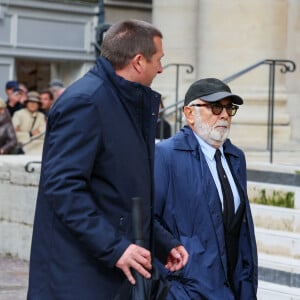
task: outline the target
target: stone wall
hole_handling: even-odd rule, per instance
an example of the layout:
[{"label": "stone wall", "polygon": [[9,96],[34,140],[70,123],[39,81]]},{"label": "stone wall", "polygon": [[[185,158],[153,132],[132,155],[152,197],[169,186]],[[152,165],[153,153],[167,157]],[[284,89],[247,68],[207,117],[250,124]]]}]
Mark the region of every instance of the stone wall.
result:
[{"label": "stone wall", "polygon": [[[294,0],[260,0],[246,1],[238,0],[232,1],[206,0],[173,0],[171,6],[169,0],[153,0],[153,23],[161,29],[164,35],[163,41],[165,54],[162,65],[173,63],[187,63],[194,66],[194,73],[187,74],[182,67],[179,76],[180,87],[178,92],[179,99],[183,99],[188,86],[196,79],[207,77],[214,77],[223,79],[264,59],[289,59],[294,61],[297,67],[295,72],[284,74],[280,72],[281,67],[276,68],[275,105],[275,137],[277,141],[300,140],[299,121],[299,110],[295,109],[299,101],[300,89],[299,81],[300,77],[300,71],[298,67],[300,59],[300,41],[299,37],[300,29],[300,1]],[[245,100],[245,104],[241,108],[233,121],[238,123],[241,132],[233,132],[238,145],[245,146],[259,145],[260,148],[266,140],[266,126],[262,127],[261,122],[267,123],[267,103],[265,99],[268,95],[268,66],[262,66],[230,83],[230,87]],[[152,87],[157,90],[165,96],[165,106],[173,104],[175,100],[175,68],[168,68],[153,81]],[[251,142],[244,141],[240,143],[244,136],[251,137]]]},{"label": "stone wall", "polygon": [[36,168],[35,172],[29,173],[25,171],[25,165],[30,161],[36,161],[40,158],[20,155],[22,156],[0,156],[0,254],[9,254],[27,260],[29,259],[32,230],[37,193],[37,189],[39,181],[39,165],[34,165]]},{"label": "stone wall", "polygon": [[[29,260],[34,214],[38,188],[40,172],[40,164],[30,164],[29,171],[34,167],[34,172],[26,172],[25,167],[30,161],[40,161],[40,157],[36,157],[24,155],[0,156],[0,254],[7,254],[18,257],[22,259]],[[286,223],[286,216],[288,211],[292,220],[291,226],[297,229],[297,235],[300,227],[299,222],[300,194],[300,190],[299,186],[275,185],[250,181],[248,183],[249,196],[253,196],[253,189],[278,189],[281,191],[291,191],[295,193],[295,209],[273,208],[265,206],[261,206],[253,205],[255,220],[256,218],[256,226],[261,227],[261,220],[269,219],[268,211],[277,211],[276,219],[273,215],[274,222],[286,233],[289,230],[279,224]],[[263,215],[257,216],[258,212],[264,211]]]}]

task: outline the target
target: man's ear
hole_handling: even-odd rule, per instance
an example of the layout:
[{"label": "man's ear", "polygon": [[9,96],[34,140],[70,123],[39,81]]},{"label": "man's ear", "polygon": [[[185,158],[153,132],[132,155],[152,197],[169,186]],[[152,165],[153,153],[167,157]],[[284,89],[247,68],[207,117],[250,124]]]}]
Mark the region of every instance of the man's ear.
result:
[{"label": "man's ear", "polygon": [[133,67],[139,74],[143,72],[144,62],[145,64],[145,58],[140,54],[136,54],[131,61],[131,63]]},{"label": "man's ear", "polygon": [[193,108],[188,106],[184,106],[183,111],[184,114],[187,122],[189,124],[187,125],[193,126],[194,124],[194,119],[195,115],[194,114],[194,110]]}]

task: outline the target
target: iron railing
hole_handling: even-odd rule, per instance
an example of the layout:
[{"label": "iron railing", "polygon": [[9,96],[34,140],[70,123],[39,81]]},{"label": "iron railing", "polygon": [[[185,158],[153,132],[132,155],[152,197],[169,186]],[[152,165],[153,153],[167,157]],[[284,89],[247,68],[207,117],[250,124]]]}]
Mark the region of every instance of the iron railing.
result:
[{"label": "iron railing", "polygon": [[[254,64],[222,80],[226,83],[230,82],[263,65],[269,65],[269,71],[268,94],[268,117],[267,124],[268,128],[267,135],[267,150],[269,150],[269,159],[271,164],[273,161],[273,153],[274,131],[274,115],[275,93],[275,72],[276,66],[281,66],[280,73],[294,72],[296,69],[296,64],[292,60],[280,59],[265,59]],[[161,118],[167,118],[175,114],[175,123],[174,130],[176,133],[178,124],[180,128],[182,125],[182,112],[183,104],[184,100],[177,100],[175,104],[170,105],[161,110]],[[175,90],[178,90],[177,86]]]},{"label": "iron railing", "polygon": [[[174,67],[176,68],[175,81],[175,102],[172,107],[174,107],[175,119],[176,120],[177,120],[180,114],[181,117],[181,111],[178,110],[178,104],[180,103],[179,98],[179,76],[180,68],[184,67],[185,69],[186,67],[186,73],[191,73],[194,71],[194,67],[190,64],[182,63],[172,63],[165,65],[163,68],[164,70],[170,67]],[[174,129],[176,132],[178,129],[178,123],[176,122],[174,124],[175,128]],[[161,128],[161,134],[163,131],[163,125]],[[162,116],[163,119],[163,116],[164,112],[162,111],[161,117]]]},{"label": "iron railing", "polygon": [[[269,76],[268,99],[268,119],[267,150],[269,150],[270,156],[270,163],[273,163],[274,120],[275,89],[275,72],[276,66],[281,66],[280,73],[294,72],[296,69],[296,65],[293,61],[289,60],[281,59],[265,59],[254,64],[230,76],[223,79],[223,81],[227,83],[232,81],[257,68],[262,65],[269,65]],[[175,113],[174,132],[176,132],[178,127],[182,128],[182,112],[183,104],[184,100],[178,100],[179,80],[179,71],[180,67],[186,67],[186,73],[192,73],[194,69],[192,65],[189,64],[173,63],[165,66],[164,65],[164,69],[174,66],[176,67],[175,94],[175,103],[165,107],[160,111],[160,119],[166,119]],[[32,165],[42,163],[39,161],[29,161],[24,168],[28,172],[34,172],[35,170]],[[163,124],[160,129],[161,137],[163,132]]]}]

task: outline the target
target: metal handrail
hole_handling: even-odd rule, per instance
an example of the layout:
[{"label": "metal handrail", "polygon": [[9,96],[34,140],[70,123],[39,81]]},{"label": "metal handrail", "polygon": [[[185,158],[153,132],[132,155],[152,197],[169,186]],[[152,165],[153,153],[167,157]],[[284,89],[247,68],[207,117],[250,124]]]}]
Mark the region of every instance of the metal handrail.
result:
[{"label": "metal handrail", "polygon": [[272,65],[274,64],[279,65],[283,67],[281,70],[282,73],[291,72],[295,71],[296,67],[295,63],[294,62],[290,60],[278,59],[267,59],[260,61],[240,71],[222,80],[226,83],[227,83],[234,80],[235,79],[242,76],[243,75],[260,66],[261,65]]},{"label": "metal handrail", "polygon": [[[178,98],[179,80],[179,72],[181,67],[185,67],[186,69],[186,73],[191,73],[194,71],[194,67],[190,64],[182,63],[171,63],[164,66],[163,69],[166,69],[170,67],[176,67],[176,72],[175,91],[175,104],[174,102],[175,111],[174,109],[175,115],[175,120],[179,119],[178,118],[178,114],[179,110],[178,109],[178,105],[180,102]],[[177,122],[175,122],[175,131],[177,131]]]},{"label": "metal handrail", "polygon": [[33,165],[37,164],[41,164],[43,162],[39,161],[30,161],[26,163],[25,167],[24,167],[26,172],[31,173],[35,172],[35,169]]},{"label": "metal handrail", "polygon": [[[273,161],[273,147],[274,125],[274,106],[275,84],[275,66],[281,66],[282,68],[280,69],[281,73],[294,72],[296,69],[296,64],[292,60],[280,59],[266,59],[258,62],[230,76],[223,79],[224,82],[227,83],[236,79],[253,70],[262,65],[269,65],[269,78],[268,101],[268,124],[267,149],[270,153],[270,163],[274,162]],[[175,103],[168,106],[161,110],[161,115],[165,118],[175,113],[176,109],[176,117],[175,122],[177,123],[179,120],[180,126],[182,121],[177,119],[178,113],[179,110],[182,116],[182,109],[184,100],[180,100]],[[171,111],[168,111],[173,108],[176,108]]]},{"label": "metal handrail", "polygon": [[[43,162],[39,161],[30,161],[26,163],[25,167],[24,167],[26,172],[31,173],[35,171],[35,169],[32,165],[36,164],[40,164]],[[31,137],[31,139],[26,142],[21,144],[22,150],[23,148],[23,147],[29,144],[35,140],[39,139],[41,136],[45,135],[45,131],[43,132],[42,132],[35,136]]]}]

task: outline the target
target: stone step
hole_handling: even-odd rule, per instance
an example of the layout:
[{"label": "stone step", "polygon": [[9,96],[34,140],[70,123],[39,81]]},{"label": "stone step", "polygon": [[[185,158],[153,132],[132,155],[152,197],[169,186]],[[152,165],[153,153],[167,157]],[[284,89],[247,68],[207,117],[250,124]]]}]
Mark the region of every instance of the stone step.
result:
[{"label": "stone step", "polygon": [[300,288],[293,288],[286,286],[281,285],[268,282],[260,281],[259,280],[258,287],[258,300],[300,300]]},{"label": "stone step", "polygon": [[[267,147],[268,133],[268,129],[267,125],[247,124],[232,124],[230,131],[230,138],[234,144],[240,147],[244,147],[256,149],[266,149]],[[278,142],[283,143],[289,142],[291,138],[291,127],[288,125],[275,125],[273,129],[273,144]]]},{"label": "stone step", "polygon": [[[276,207],[267,205],[251,204],[251,209],[254,222],[255,226],[261,228],[267,229],[287,232],[300,234],[300,211],[296,209]],[[251,189],[249,189],[249,197],[251,197]]]},{"label": "stone step", "polygon": [[270,282],[277,284],[286,285],[286,286],[300,288],[300,259],[296,259],[282,256],[265,254],[266,253],[259,252],[258,254],[259,276],[259,280]]},{"label": "stone step", "polygon": [[270,165],[275,166],[288,166],[295,169],[298,173],[300,169],[300,142],[296,143],[293,141],[288,142],[280,143],[276,143],[273,148],[272,157],[272,164],[271,161],[271,155],[270,150],[266,150],[266,148],[262,149],[255,149],[253,145],[249,144],[245,146],[236,144],[236,145],[241,147],[244,150],[247,161],[247,165],[255,166],[263,168],[268,168]]},{"label": "stone step", "polygon": [[[239,109],[236,115],[232,119],[232,123],[230,135],[233,142],[241,147],[264,149],[267,148],[269,111],[268,106],[268,97],[267,93],[255,93],[251,94],[248,94],[243,97],[245,99],[244,104]],[[292,129],[290,123],[290,115],[287,110],[286,93],[277,93],[275,100],[273,119],[274,124],[273,131],[274,144],[276,141],[283,142],[288,142],[291,138]]]},{"label": "stone step", "polygon": [[287,257],[296,259],[300,259],[300,234],[296,233],[287,232],[256,227],[255,226],[255,230],[258,252],[267,254]]},{"label": "stone step", "polygon": [[[266,108],[252,107],[248,107],[246,108],[240,107],[236,115],[232,118],[232,122],[233,126],[242,124],[253,125],[265,125],[265,127],[268,123],[268,109]],[[281,109],[274,111],[274,113],[273,120],[275,125],[289,125],[290,123],[290,117],[288,113],[285,109]]]}]

